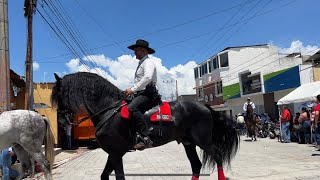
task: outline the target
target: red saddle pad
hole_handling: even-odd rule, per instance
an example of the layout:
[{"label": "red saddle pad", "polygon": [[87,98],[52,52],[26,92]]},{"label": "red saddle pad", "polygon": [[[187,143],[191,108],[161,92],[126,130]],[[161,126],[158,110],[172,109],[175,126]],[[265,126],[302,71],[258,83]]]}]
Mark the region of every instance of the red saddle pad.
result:
[{"label": "red saddle pad", "polygon": [[[164,122],[171,122],[172,120],[172,116],[170,106],[168,102],[163,102],[158,106],[153,108],[158,108],[158,110],[151,114],[150,117],[150,121],[155,122],[163,121]],[[121,117],[125,119],[130,119],[130,116],[127,105],[125,106],[123,106],[120,113]],[[127,102],[123,101],[122,104],[126,103]]]}]

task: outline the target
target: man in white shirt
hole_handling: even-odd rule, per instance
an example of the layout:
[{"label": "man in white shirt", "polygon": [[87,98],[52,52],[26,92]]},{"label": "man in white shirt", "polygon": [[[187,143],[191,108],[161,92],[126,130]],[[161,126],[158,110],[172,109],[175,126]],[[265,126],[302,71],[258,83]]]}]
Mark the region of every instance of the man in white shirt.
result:
[{"label": "man in white shirt", "polygon": [[143,117],[143,113],[150,109],[154,103],[154,97],[158,95],[158,92],[156,86],[157,77],[156,76],[156,69],[155,64],[152,59],[149,58],[148,54],[152,54],[156,52],[153,49],[149,47],[149,42],[140,39],[136,41],[136,44],[127,47],[135,52],[136,57],[139,61],[139,63],[135,73],[134,82],[134,86],[125,90],[125,94],[128,95],[134,94],[135,96],[132,102],[128,105],[128,109],[130,113],[131,118],[135,125],[135,130],[140,134],[142,141],[137,143],[134,148],[138,149],[142,149],[146,146],[151,146],[152,142],[149,136],[150,133],[148,127],[147,123]]},{"label": "man in white shirt", "polygon": [[251,99],[249,96],[247,99],[247,102],[244,103],[243,108],[244,112],[244,116],[247,117],[247,109],[248,105],[251,105],[253,110],[255,109],[255,105],[252,101],[251,103]]}]

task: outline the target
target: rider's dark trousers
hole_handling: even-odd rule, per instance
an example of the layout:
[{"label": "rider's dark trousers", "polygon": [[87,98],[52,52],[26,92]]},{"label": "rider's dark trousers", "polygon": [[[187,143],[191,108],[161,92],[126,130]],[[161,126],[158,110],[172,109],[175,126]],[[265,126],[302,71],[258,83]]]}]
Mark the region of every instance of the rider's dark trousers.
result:
[{"label": "rider's dark trousers", "polygon": [[135,97],[131,103],[129,103],[128,108],[128,109],[130,113],[131,119],[134,123],[136,131],[142,135],[144,137],[149,135],[149,133],[148,126],[146,122],[143,118],[143,114],[152,107],[152,97],[149,96],[144,93],[140,93],[139,95]]}]

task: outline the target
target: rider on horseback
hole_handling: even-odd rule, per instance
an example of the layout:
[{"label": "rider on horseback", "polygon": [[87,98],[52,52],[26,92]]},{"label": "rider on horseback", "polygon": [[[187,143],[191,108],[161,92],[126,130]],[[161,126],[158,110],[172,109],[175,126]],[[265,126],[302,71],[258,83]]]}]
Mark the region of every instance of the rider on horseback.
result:
[{"label": "rider on horseback", "polygon": [[251,99],[249,96],[247,99],[247,103],[246,101],[243,106],[244,113],[244,117],[247,118],[247,107],[250,105],[252,108],[253,111],[255,109],[255,105],[252,101],[251,103]]},{"label": "rider on horseback", "polygon": [[135,130],[140,134],[141,138],[141,142],[137,143],[134,147],[136,149],[141,149],[146,146],[151,146],[153,142],[151,140],[149,136],[150,133],[148,127],[147,123],[143,117],[143,113],[147,111],[147,110],[151,108],[154,102],[154,98],[158,93],[157,89],[155,84],[157,79],[156,74],[156,68],[154,63],[152,59],[147,55],[155,53],[155,51],[149,47],[149,43],[147,41],[138,39],[135,44],[127,47],[135,52],[136,57],[139,61],[139,63],[135,73],[134,82],[134,86],[125,90],[125,94],[128,95],[134,94],[134,98],[132,102],[128,105],[128,109],[130,113],[132,119],[135,126]]}]

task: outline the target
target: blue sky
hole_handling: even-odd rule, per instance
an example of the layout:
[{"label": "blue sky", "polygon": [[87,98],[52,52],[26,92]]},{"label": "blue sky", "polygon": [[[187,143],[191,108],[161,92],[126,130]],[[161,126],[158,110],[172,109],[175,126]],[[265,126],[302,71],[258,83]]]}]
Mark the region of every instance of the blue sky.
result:
[{"label": "blue sky", "polygon": [[[195,64],[200,63],[228,46],[236,46],[272,43],[286,52],[290,52],[293,47],[292,42],[300,49],[316,48],[320,46],[319,15],[320,0],[232,0],[214,1],[210,0],[196,1],[172,1],[167,0],[157,1],[140,0],[136,1],[99,1],[71,0],[65,1],[49,0],[46,4],[38,0],[38,8],[41,13],[50,12],[49,6],[51,1],[57,7],[63,6],[63,12],[69,15],[67,19],[72,21],[71,29],[81,36],[82,47],[93,50],[83,52],[69,40],[80,56],[72,55],[51,29],[38,12],[34,16],[33,58],[35,63],[34,82],[54,82],[53,72],[58,72],[62,75],[80,70],[87,69],[76,60],[79,56],[86,61],[85,55],[94,57],[95,63],[89,64],[90,71],[99,72],[122,89],[130,85],[137,62],[133,59],[133,54],[127,47],[135,42],[138,37],[150,41],[150,46],[156,50],[154,57],[161,68],[160,71],[165,78],[178,79],[181,83],[181,91],[192,86],[193,68]],[[27,31],[26,20],[23,15],[24,0],[9,1],[9,36],[11,69],[22,75],[24,74],[24,65],[26,54],[26,36]],[[58,23],[58,18],[51,14],[45,18],[51,17]],[[191,90],[184,93],[191,93]]]}]

